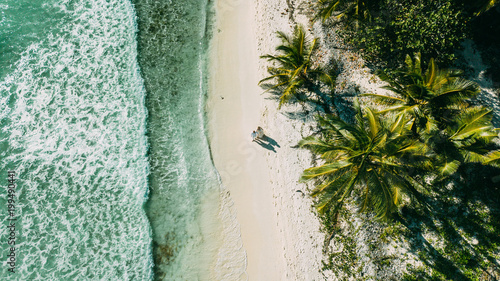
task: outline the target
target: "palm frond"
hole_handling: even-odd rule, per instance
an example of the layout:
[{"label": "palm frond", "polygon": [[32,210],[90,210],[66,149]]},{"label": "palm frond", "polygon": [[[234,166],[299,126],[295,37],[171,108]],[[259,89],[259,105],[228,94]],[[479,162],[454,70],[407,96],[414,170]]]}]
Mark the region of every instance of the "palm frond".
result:
[{"label": "palm frond", "polygon": [[448,161],[450,160],[445,160],[445,161],[437,166],[437,170],[439,175],[442,177],[446,177],[451,175],[455,173],[458,169],[460,165],[460,163],[458,160],[454,160]]},{"label": "palm frond", "polygon": [[[363,191],[360,211],[374,210],[379,218],[386,218],[398,208],[404,189],[400,187],[409,184],[406,180],[402,183],[398,182],[398,174],[402,176],[414,166],[421,170],[430,168],[430,160],[425,156],[427,149],[425,145],[414,139],[408,137],[408,128],[411,124],[408,118],[402,115],[382,121],[377,114],[368,108],[361,109],[356,99],[353,106],[356,112],[354,124],[348,123],[333,115],[319,116],[317,118],[320,130],[312,136],[303,139],[299,144],[302,148],[308,148],[323,159],[324,164],[304,170],[300,181],[315,179],[320,180],[313,192],[318,199],[316,206],[320,212],[332,206],[340,204],[358,187]],[[415,162],[409,161],[412,156]]]},{"label": "palm frond", "polygon": [[[276,90],[280,91],[280,95],[278,108],[280,108],[286,103],[293,101],[303,102],[308,100],[305,96],[310,95],[303,92],[309,93],[308,89],[314,83],[311,74],[318,74],[321,72],[313,67],[311,62],[311,58],[318,45],[318,39],[316,38],[310,41],[307,38],[304,27],[300,25],[296,25],[292,35],[290,36],[282,32],[277,32],[277,36],[281,39],[282,44],[276,47],[277,54],[269,54],[260,57],[274,63],[276,67],[268,67],[268,71],[271,75],[259,81],[259,85],[265,82],[275,83],[265,91]],[[333,86],[333,79],[322,73],[321,79],[329,80],[328,84]]]},{"label": "palm frond", "polygon": [[384,105],[392,105],[396,103],[404,103],[405,101],[404,99],[397,97],[383,95],[377,94],[373,94],[367,93],[369,94],[363,94],[359,96],[366,97],[364,96],[373,98],[378,102],[379,102]]},{"label": "palm frond", "polygon": [[461,72],[453,69],[439,69],[434,60],[430,60],[429,65],[424,75],[421,68],[420,53],[416,53],[414,60],[407,54],[405,62],[407,68],[403,71],[392,71],[390,76],[386,71],[376,72],[382,80],[388,82],[388,85],[381,87],[394,93],[396,97],[368,94],[367,96],[373,97],[378,102],[389,107],[377,113],[382,114],[392,112],[399,114],[405,114],[414,117],[414,125],[413,130],[417,133],[420,131],[425,132],[429,132],[449,121],[443,114],[443,110],[447,110],[453,107],[459,107],[466,104],[467,100],[478,94],[479,89],[476,83],[460,78]]},{"label": "palm frond", "polygon": [[323,22],[324,22],[332,16],[334,12],[338,12],[343,2],[342,0],[319,0],[317,6],[318,12],[314,18],[314,20],[321,18]]},{"label": "palm frond", "polygon": [[441,87],[436,92],[436,96],[432,97],[432,102],[440,107],[444,107],[449,106],[457,102],[461,102],[468,99],[475,97],[479,92],[479,88],[477,84],[473,82],[458,78],[455,78]]},{"label": "palm frond", "polygon": [[495,150],[490,152],[486,155],[485,164],[487,164],[492,165],[496,167],[500,167],[500,150]]},{"label": "palm frond", "polygon": [[477,137],[482,136],[486,137],[489,136],[496,137],[495,131],[491,123],[492,115],[492,111],[488,109],[481,107],[473,107],[465,110],[460,114],[454,118],[455,124],[455,130],[451,130],[454,128],[449,126],[449,130],[451,134],[450,139],[458,140],[462,140],[472,136]]},{"label": "palm frond", "polygon": [[380,121],[376,118],[374,114],[370,109],[371,108],[365,108],[366,117],[368,122],[369,128],[370,128],[369,133],[372,139],[374,139],[379,132],[380,126]]},{"label": "palm frond", "polygon": [[305,170],[302,175],[300,179],[302,181],[306,181],[311,179],[314,178],[325,175],[330,174],[340,169],[352,166],[352,163],[350,163],[346,161],[337,161],[339,162],[326,164],[318,167],[313,167]]},{"label": "palm frond", "polygon": [[428,69],[425,76],[426,84],[426,86],[430,88],[434,83],[436,79],[436,76],[438,72],[438,69],[433,58],[431,58]]}]

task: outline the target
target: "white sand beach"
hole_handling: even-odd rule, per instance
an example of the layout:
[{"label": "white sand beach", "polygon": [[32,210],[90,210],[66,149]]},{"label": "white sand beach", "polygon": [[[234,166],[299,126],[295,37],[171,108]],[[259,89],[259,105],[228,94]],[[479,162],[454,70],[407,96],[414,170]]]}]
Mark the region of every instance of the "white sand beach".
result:
[{"label": "white sand beach", "polygon": [[[277,111],[278,103],[258,86],[258,81],[267,75],[266,62],[258,57],[273,52],[279,41],[274,32],[280,30],[290,33],[294,24],[290,16],[286,0],[244,1],[220,0],[217,6],[217,20],[213,42],[208,108],[210,143],[215,164],[232,201],[240,227],[243,246],[247,256],[247,280],[321,280],[325,277],[320,273],[324,235],[320,231],[320,224],[311,206],[313,201],[307,196],[306,185],[297,182],[302,171],[310,165],[311,157],[308,151],[292,148],[309,131],[307,122],[289,119],[285,114],[296,109],[290,107]],[[262,126],[267,137],[261,144],[252,141],[250,135],[258,126]],[[300,20],[307,25],[307,20],[304,15]]]},{"label": "white sand beach", "polygon": [[253,8],[249,3],[241,3],[236,6],[218,10],[217,32],[214,39],[214,60],[211,73],[215,73],[210,82],[209,115],[209,125],[211,145],[215,164],[235,206],[238,221],[241,227],[243,246],[247,254],[247,271],[249,280],[279,280],[284,267],[279,249],[279,240],[273,206],[268,170],[265,158],[266,150],[251,142],[250,134],[259,124],[261,112],[261,91],[257,85],[259,79],[258,72],[258,56],[254,37]]}]

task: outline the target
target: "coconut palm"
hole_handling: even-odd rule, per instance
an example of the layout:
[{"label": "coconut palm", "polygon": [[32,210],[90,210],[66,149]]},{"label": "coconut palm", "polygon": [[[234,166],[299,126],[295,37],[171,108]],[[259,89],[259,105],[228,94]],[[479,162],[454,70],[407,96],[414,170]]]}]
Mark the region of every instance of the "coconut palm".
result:
[{"label": "coconut palm", "polygon": [[446,123],[452,121],[453,117],[457,113],[466,108],[468,100],[476,96],[479,92],[479,86],[475,83],[461,78],[463,72],[459,70],[445,69],[439,69],[432,58],[430,61],[427,71],[423,74],[420,59],[420,53],[416,53],[414,61],[408,55],[406,58],[406,69],[403,71],[396,71],[390,74],[383,71],[378,72],[379,77],[389,85],[382,87],[390,91],[395,95],[364,94],[374,98],[377,102],[390,107],[380,112],[394,112],[398,114],[406,114],[411,116],[413,122],[412,129],[415,133],[422,128],[428,133],[437,126],[441,126]]},{"label": "coconut palm", "polygon": [[436,170],[439,180],[456,172],[462,163],[472,163],[489,164],[500,161],[500,154],[491,141],[498,136],[498,130],[494,128],[491,122],[492,114],[491,110],[481,107],[471,107],[464,110],[453,118],[453,122],[447,126],[442,130],[435,129],[428,133],[423,133],[422,137],[435,154],[434,160],[435,164],[434,172]]},{"label": "coconut palm", "polygon": [[360,205],[360,211],[373,209],[379,218],[387,218],[395,211],[402,201],[402,194],[414,195],[418,194],[416,187],[417,181],[411,177],[411,172],[431,165],[425,154],[427,149],[421,142],[408,137],[408,120],[401,115],[393,119],[387,118],[383,120],[369,108],[364,108],[365,116],[356,102],[355,124],[349,124],[335,116],[318,117],[318,123],[321,129],[318,134],[306,138],[299,142],[300,147],[309,149],[315,154],[321,157],[322,165],[306,169],[301,177],[302,182],[318,178],[319,183],[312,192],[312,196],[318,197],[317,209],[321,213],[327,210],[338,210],[355,189],[359,191]]},{"label": "coconut palm", "polygon": [[317,46],[317,38],[310,41],[307,40],[304,29],[300,24],[295,27],[292,37],[288,36],[282,32],[277,32],[278,36],[282,41],[283,44],[278,46],[276,49],[281,54],[277,55],[266,55],[260,57],[277,63],[278,67],[268,67],[268,72],[272,75],[261,80],[259,85],[266,81],[275,80],[276,82],[269,90],[277,89],[281,90],[279,107],[293,99],[300,101],[306,101],[308,93],[299,92],[302,88],[307,88],[313,85],[313,81],[316,77],[329,84],[333,84],[333,79],[319,67],[313,67],[311,58]]},{"label": "coconut palm", "polygon": [[359,21],[369,20],[371,17],[368,5],[370,1],[366,0],[318,0],[317,8],[318,12],[315,17],[315,19],[321,18],[323,22],[325,21],[334,15],[338,19],[343,19]]},{"label": "coconut palm", "polygon": [[473,1],[466,1],[465,5],[469,6],[469,5],[475,10],[474,15],[477,16],[478,16],[489,10],[499,3],[500,1],[500,0],[475,0]]}]

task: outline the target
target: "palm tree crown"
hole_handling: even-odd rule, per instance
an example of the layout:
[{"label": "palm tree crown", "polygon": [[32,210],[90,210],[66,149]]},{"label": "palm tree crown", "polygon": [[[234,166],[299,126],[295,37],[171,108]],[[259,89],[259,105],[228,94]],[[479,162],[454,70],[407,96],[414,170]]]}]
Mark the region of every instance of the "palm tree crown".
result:
[{"label": "palm tree crown", "polygon": [[408,55],[406,61],[407,68],[403,71],[396,71],[391,75],[380,70],[379,75],[381,79],[389,84],[383,88],[391,91],[396,96],[392,96],[373,94],[366,94],[366,96],[374,97],[377,101],[390,107],[380,112],[395,112],[399,114],[407,114],[411,116],[414,123],[412,129],[423,128],[429,133],[436,125],[448,122],[453,115],[466,107],[468,99],[475,97],[479,92],[479,88],[476,83],[460,78],[463,72],[459,70],[445,69],[439,69],[432,58],[430,61],[428,69],[424,74],[422,71],[419,52],[413,61]]},{"label": "palm tree crown", "polygon": [[492,142],[498,135],[498,130],[491,125],[492,114],[491,110],[481,107],[469,107],[453,118],[453,122],[448,125],[442,130],[435,129],[429,132],[423,133],[421,137],[434,153],[434,164],[439,180],[456,172],[461,164],[466,163],[474,163],[487,164],[500,159],[497,151]]},{"label": "palm tree crown", "polygon": [[312,42],[308,41],[303,26],[297,25],[294,30],[293,36],[290,37],[282,32],[277,32],[278,36],[284,43],[275,49],[282,54],[276,55],[267,55],[260,57],[277,63],[278,67],[268,67],[268,72],[272,75],[259,81],[260,84],[266,81],[277,79],[277,83],[268,90],[285,88],[281,91],[279,106],[280,107],[285,103],[295,98],[301,102],[306,99],[297,92],[302,87],[312,83],[312,75],[319,75],[328,80],[332,79],[319,68],[312,67],[311,57],[317,46],[317,39],[312,40]]},{"label": "palm tree crown", "polygon": [[298,144],[321,156],[325,164],[307,169],[302,174],[301,180],[321,179],[321,183],[313,190],[312,195],[320,197],[317,205],[318,211],[323,212],[329,208],[338,209],[356,188],[360,191],[360,211],[372,208],[376,213],[378,218],[386,218],[395,211],[401,202],[401,193],[414,194],[416,181],[409,175],[409,171],[430,164],[425,155],[425,145],[407,136],[408,121],[402,116],[389,120],[383,121],[368,108],[364,108],[365,116],[360,108],[356,103],[355,108],[357,112],[355,124],[346,123],[336,116],[318,117],[318,123],[321,129],[318,135],[307,137]]}]

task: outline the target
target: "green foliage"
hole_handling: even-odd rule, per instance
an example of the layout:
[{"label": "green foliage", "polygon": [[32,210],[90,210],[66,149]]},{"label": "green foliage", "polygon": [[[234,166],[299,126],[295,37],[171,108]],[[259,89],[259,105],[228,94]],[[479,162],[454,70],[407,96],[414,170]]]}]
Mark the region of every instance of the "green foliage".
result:
[{"label": "green foliage", "polygon": [[496,280],[493,276],[500,276],[500,270],[496,262],[499,257],[498,248],[500,237],[497,233],[500,229],[500,222],[497,218],[498,214],[500,184],[491,182],[491,176],[499,174],[500,170],[496,168],[479,165],[474,165],[471,172],[453,189],[447,188],[448,183],[435,184],[434,189],[440,190],[438,196],[430,200],[424,213],[414,208],[404,210],[404,215],[400,221],[409,229],[403,235],[410,244],[411,251],[417,254],[422,264],[416,267],[409,266],[403,280]]},{"label": "green foliage", "polygon": [[335,253],[331,253],[328,258],[328,263],[323,262],[323,270],[328,269],[333,271],[337,275],[345,275],[351,277],[355,277],[358,275],[355,268],[353,268],[359,261],[358,257],[356,253],[356,244],[353,238],[348,236],[342,237],[339,236],[334,239],[343,245],[344,249],[342,251]]},{"label": "green foliage", "polygon": [[497,137],[498,131],[492,126],[491,121],[492,115],[490,110],[480,107],[469,107],[453,118],[453,122],[448,125],[442,130],[434,130],[428,133],[421,134],[434,153],[435,171],[438,175],[438,180],[454,174],[460,166],[466,163],[472,163],[487,164],[495,159],[498,159],[498,153],[491,141]]},{"label": "green foliage", "polygon": [[390,85],[382,87],[392,92],[394,96],[366,94],[388,108],[380,113],[390,112],[409,117],[412,123],[411,129],[417,137],[429,147],[433,158],[434,170],[439,180],[454,174],[463,163],[472,163],[493,164],[500,163],[500,152],[493,147],[492,140],[497,137],[497,131],[491,124],[492,115],[490,110],[480,107],[469,107],[467,101],[479,94],[479,88],[477,84],[461,78],[462,71],[447,69],[439,69],[431,58],[427,71],[423,73],[419,53],[413,61],[408,55],[406,61],[407,66],[404,71],[379,72],[379,77]]},{"label": "green foliage", "polygon": [[[349,280],[349,278],[356,278],[356,280],[365,280],[365,278],[360,278],[360,272],[363,268],[364,264],[360,259],[357,250],[358,247],[354,235],[357,230],[351,221],[347,220],[346,223],[346,229],[343,230],[349,234],[339,233],[336,234],[331,238],[335,245],[341,247],[341,250],[335,250],[332,252],[328,253],[326,260],[323,261],[323,266],[322,270],[331,270],[339,280]],[[339,211],[344,214],[348,212],[344,210]],[[325,218],[325,216],[321,214],[320,218]]]},{"label": "green foliage", "polygon": [[352,22],[365,21],[371,19],[370,9],[375,5],[376,5],[378,1],[368,0],[318,0],[317,7],[318,11],[314,19],[320,19],[324,22],[333,16],[337,19]]},{"label": "green foliage", "polygon": [[475,83],[461,78],[462,71],[450,69],[439,69],[437,65],[431,57],[426,73],[422,71],[421,60],[421,54],[417,53],[413,61],[407,54],[406,61],[406,66],[404,70],[388,71],[379,71],[378,74],[381,79],[389,84],[383,87],[396,95],[392,96],[369,94],[364,95],[373,98],[382,105],[389,106],[381,113],[390,112],[408,115],[412,121],[412,131],[416,133],[422,131],[429,132],[437,127],[442,128],[444,124],[449,123],[455,114],[467,107],[467,101],[476,96],[479,92],[479,86]]},{"label": "green foliage", "polygon": [[[379,219],[386,219],[399,211],[394,217],[399,227],[387,228],[378,239],[387,242],[390,236],[400,236],[422,264],[416,267],[408,266],[402,280],[483,280],[492,268],[500,273],[495,262],[499,257],[497,250],[500,244],[498,216],[499,190],[491,187],[492,176],[483,172],[492,168],[498,176],[500,164],[500,150],[492,143],[498,132],[491,124],[491,110],[471,105],[471,101],[479,92],[479,86],[462,78],[463,71],[438,68],[437,64],[448,66],[453,62],[459,43],[468,36],[472,21],[481,29],[480,19],[492,14],[497,0],[410,0],[406,1],[388,0],[359,1],[349,0],[318,0],[316,19],[326,20],[335,18],[346,26],[340,33],[348,42],[360,49],[365,58],[384,67],[401,70],[379,72],[380,78],[389,84],[384,88],[394,92],[391,96],[370,95],[387,108],[377,113],[368,108],[355,107],[355,122],[348,123],[333,115],[318,117],[318,132],[302,140],[299,144],[321,158],[320,164],[304,170],[301,181],[314,181],[315,187],[312,191],[321,220],[336,245],[342,244],[342,251],[331,252],[323,265],[338,276],[357,278],[363,266],[357,254],[357,246],[349,219],[342,225],[338,223],[339,214],[348,215],[349,211],[344,207],[350,199],[358,201],[360,211],[374,211]],[[322,69],[312,69],[311,57],[317,42],[303,39],[304,52],[293,51],[293,39],[280,34],[284,45],[277,48],[279,56],[265,56],[268,60],[276,62],[280,66],[268,69],[271,76],[262,81],[278,81],[273,88],[281,91],[280,106],[286,102],[304,100],[303,93]],[[389,266],[392,257],[371,259],[379,267]],[[499,38],[490,39],[493,32],[483,32],[484,42],[490,42]],[[424,179],[435,179],[431,187],[420,184]],[[488,194],[480,199],[476,193],[489,189]],[[470,182],[470,173],[483,179]],[[374,251],[377,244],[369,243],[369,249]],[[413,60],[407,53],[417,53]],[[407,195],[412,201],[402,200]]]},{"label": "green foliage", "polygon": [[385,219],[395,212],[402,201],[403,193],[411,196],[417,192],[415,188],[416,181],[409,175],[409,171],[430,164],[425,156],[425,147],[419,142],[408,137],[408,121],[402,115],[394,119],[388,118],[382,120],[368,108],[364,108],[365,115],[357,104],[356,107],[355,124],[349,124],[335,116],[318,117],[319,134],[305,138],[299,142],[300,147],[307,148],[316,154],[320,155],[325,164],[307,169],[303,173],[301,180],[321,179],[321,183],[312,191],[312,196],[318,197],[317,209],[320,213],[331,208],[338,209],[356,188],[360,195],[360,211],[373,210],[379,219]]},{"label": "green foliage", "polygon": [[268,72],[272,75],[259,81],[259,85],[267,81],[274,81],[274,84],[267,90],[277,90],[280,92],[279,107],[288,102],[295,101],[306,101],[309,93],[299,91],[312,85],[315,78],[333,85],[333,81],[331,77],[319,67],[314,68],[311,58],[317,46],[317,38],[311,41],[307,40],[303,26],[297,25],[292,36],[288,36],[282,32],[277,32],[278,37],[282,40],[282,44],[275,48],[279,55],[267,55],[260,57],[276,63],[278,67],[268,67]]},{"label": "green foliage", "polygon": [[362,51],[363,56],[370,61],[391,67],[396,67],[405,57],[409,53],[420,52],[428,56],[423,58],[427,60],[432,57],[438,57],[441,63],[448,65],[455,59],[454,51],[459,47],[459,42],[464,39],[467,31],[466,24],[468,19],[460,9],[454,5],[452,0],[412,0],[408,1],[382,0],[379,10],[372,12],[373,16],[372,22],[366,22],[359,28],[349,24],[341,33],[346,40]]}]

